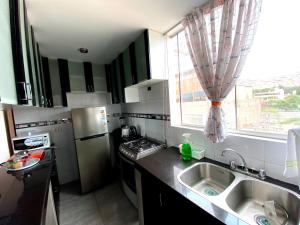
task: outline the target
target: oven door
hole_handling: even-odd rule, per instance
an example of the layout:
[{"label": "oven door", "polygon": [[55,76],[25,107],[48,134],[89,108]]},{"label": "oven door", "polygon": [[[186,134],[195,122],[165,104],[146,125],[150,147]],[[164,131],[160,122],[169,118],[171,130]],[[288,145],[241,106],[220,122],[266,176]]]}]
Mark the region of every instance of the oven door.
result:
[{"label": "oven door", "polygon": [[136,188],[135,173],[135,169],[134,162],[122,155],[122,153],[120,153],[120,159],[121,175],[122,179],[131,191],[136,194]]}]

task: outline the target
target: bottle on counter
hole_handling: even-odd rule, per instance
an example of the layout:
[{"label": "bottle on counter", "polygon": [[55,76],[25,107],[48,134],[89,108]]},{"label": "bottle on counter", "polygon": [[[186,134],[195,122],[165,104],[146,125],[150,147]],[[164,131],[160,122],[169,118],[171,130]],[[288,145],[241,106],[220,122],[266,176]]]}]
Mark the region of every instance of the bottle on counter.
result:
[{"label": "bottle on counter", "polygon": [[185,133],[183,134],[184,140],[184,141],[182,145],[181,146],[181,152],[182,158],[184,161],[188,161],[192,159],[192,149],[190,144],[190,140],[191,134],[189,133]]}]

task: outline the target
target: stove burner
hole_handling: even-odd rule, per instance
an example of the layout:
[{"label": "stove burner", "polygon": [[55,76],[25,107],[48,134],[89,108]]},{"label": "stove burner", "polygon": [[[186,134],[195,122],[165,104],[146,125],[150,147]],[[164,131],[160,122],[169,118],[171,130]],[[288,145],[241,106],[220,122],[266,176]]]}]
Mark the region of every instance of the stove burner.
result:
[{"label": "stove burner", "polygon": [[163,148],[163,145],[147,139],[143,138],[140,139],[124,143],[120,146],[120,152],[121,152],[125,155],[130,157],[131,158],[138,159],[150,154]]}]

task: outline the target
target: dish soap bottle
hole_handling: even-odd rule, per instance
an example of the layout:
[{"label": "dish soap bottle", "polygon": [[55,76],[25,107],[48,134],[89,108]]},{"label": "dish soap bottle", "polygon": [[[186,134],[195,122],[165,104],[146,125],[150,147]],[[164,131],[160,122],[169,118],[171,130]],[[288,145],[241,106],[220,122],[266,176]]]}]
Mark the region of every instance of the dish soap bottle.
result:
[{"label": "dish soap bottle", "polygon": [[184,133],[183,135],[184,139],[184,143],[181,146],[181,154],[184,161],[188,161],[191,160],[192,156],[192,152],[191,145],[190,146],[189,142],[191,135],[190,133]]}]

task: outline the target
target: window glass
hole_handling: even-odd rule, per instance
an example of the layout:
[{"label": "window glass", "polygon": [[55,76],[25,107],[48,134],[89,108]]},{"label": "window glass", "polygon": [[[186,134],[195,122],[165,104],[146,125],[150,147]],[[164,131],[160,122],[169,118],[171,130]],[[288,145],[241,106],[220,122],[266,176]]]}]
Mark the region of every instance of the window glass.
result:
[{"label": "window glass", "polygon": [[237,128],[240,130],[246,130],[258,132],[286,134],[288,129],[300,125],[300,65],[299,61],[300,43],[300,30],[296,27],[299,27],[300,15],[298,11],[300,5],[300,1],[296,0],[289,0],[289,5],[280,1],[263,0],[262,11],[257,31],[251,51],[248,57],[237,85],[237,105],[238,119]]},{"label": "window glass", "polygon": [[[273,135],[286,135],[288,129],[295,127],[300,126],[300,65],[299,61],[300,43],[300,31],[299,27],[300,15],[298,11],[300,7],[300,1],[296,0],[289,0],[288,4],[281,1],[263,0],[262,10],[258,27],[251,50],[238,82],[236,86],[222,103],[222,107],[226,114],[226,120],[229,128],[234,131],[243,132],[253,132],[262,134],[266,136]],[[200,127],[205,126],[209,109],[211,103],[207,98],[198,80],[192,64],[183,31],[177,35],[170,39],[171,57],[169,57],[171,61],[172,69],[171,73],[176,75],[170,79],[170,88],[171,120],[172,124],[176,124]],[[209,24],[209,15],[206,20]]]},{"label": "window glass", "polygon": [[[206,121],[208,116],[209,110],[211,104],[204,92],[199,82],[192,63],[185,38],[184,32],[180,32],[177,38],[178,42],[178,46],[176,46],[178,53],[176,53],[178,58],[179,66],[179,71],[176,76],[176,102],[180,103],[181,107],[181,119],[182,125],[205,126]],[[231,128],[235,128],[235,104],[234,89],[222,104],[223,109],[226,113],[227,124]]]}]

